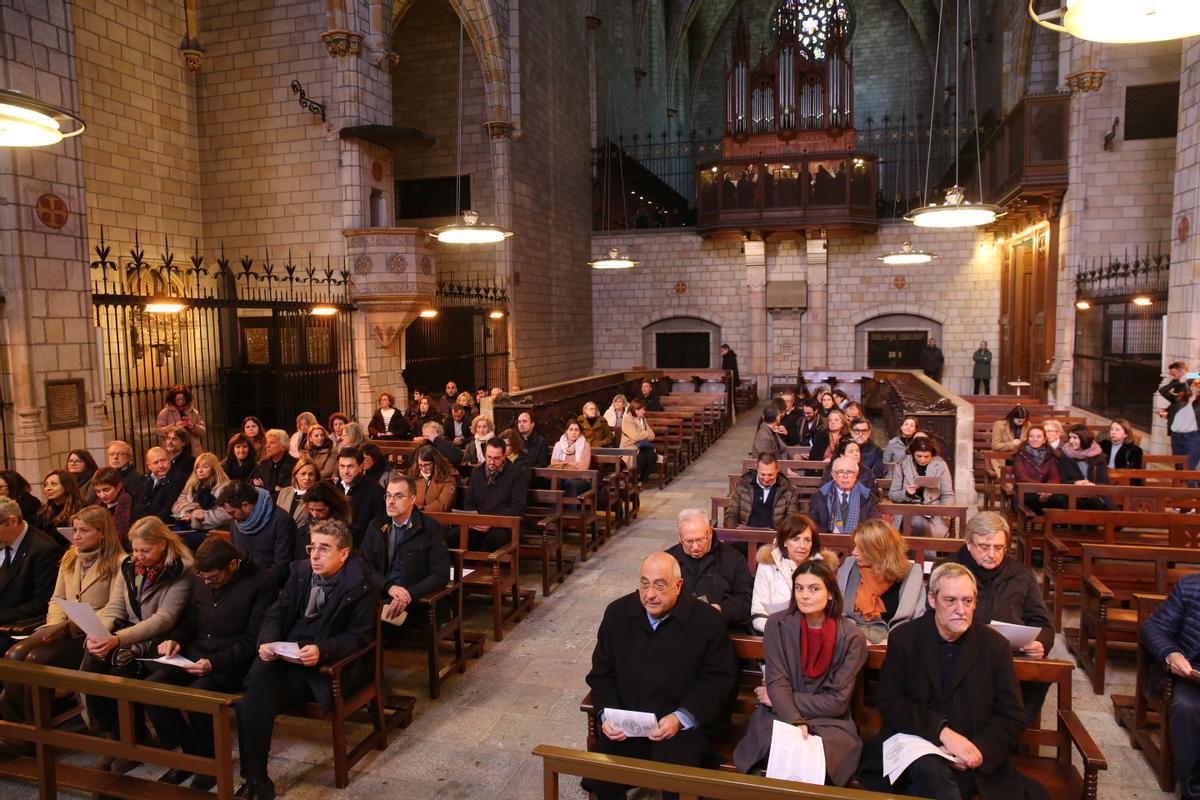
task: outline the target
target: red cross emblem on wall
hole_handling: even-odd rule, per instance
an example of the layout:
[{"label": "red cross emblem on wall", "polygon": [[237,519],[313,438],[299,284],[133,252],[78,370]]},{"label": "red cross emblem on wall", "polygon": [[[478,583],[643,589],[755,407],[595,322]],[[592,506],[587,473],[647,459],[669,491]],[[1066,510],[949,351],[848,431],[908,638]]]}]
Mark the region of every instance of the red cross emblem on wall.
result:
[{"label": "red cross emblem on wall", "polygon": [[681,281],[679,281],[674,284],[674,291],[678,294],[683,294],[687,289],[687,284]]},{"label": "red cross emblem on wall", "polygon": [[70,213],[68,207],[63,199],[53,193],[47,193],[38,198],[35,208],[37,216],[44,226],[53,229],[62,229],[68,221]]}]

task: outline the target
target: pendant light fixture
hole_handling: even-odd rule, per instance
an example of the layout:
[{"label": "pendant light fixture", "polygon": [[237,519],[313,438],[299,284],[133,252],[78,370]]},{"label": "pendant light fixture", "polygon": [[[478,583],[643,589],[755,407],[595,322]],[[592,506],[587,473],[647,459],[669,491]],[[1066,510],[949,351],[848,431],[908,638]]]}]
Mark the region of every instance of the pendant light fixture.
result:
[{"label": "pendant light fixture", "polygon": [[[611,166],[611,155],[613,148],[611,133],[612,129],[613,97],[611,78],[608,89],[608,111],[606,115],[606,136],[604,144],[602,201],[603,207],[603,232],[607,234],[610,230],[611,192],[612,173]],[[640,262],[621,255],[619,248],[611,245],[605,255],[588,263],[593,269],[610,270],[630,269],[639,266]],[[625,186],[623,166],[623,153],[618,153],[618,168],[620,175],[620,193],[622,201],[623,227],[628,226],[627,195]]]},{"label": "pendant light fixture", "polygon": [[590,266],[596,269],[628,269],[638,266],[641,262],[624,257],[620,253],[619,248],[615,247],[610,247],[604,257],[588,262]]},{"label": "pendant light fixture", "polygon": [[[979,202],[969,202],[960,183],[960,153],[959,136],[961,128],[960,108],[962,59],[958,56],[957,43],[962,40],[960,27],[962,0],[955,0],[955,47],[952,52],[955,60],[954,117],[954,164],[955,184],[946,190],[944,203],[928,203],[909,212],[904,218],[919,227],[954,229],[976,227],[991,224],[1004,213],[1001,208],[984,202],[980,137],[978,127],[975,48],[972,0],[967,0],[969,31],[968,43],[970,63],[972,98],[976,105],[974,131]],[[931,160],[937,92],[937,77],[939,69],[945,1],[941,1],[939,9],[938,39],[934,65],[929,138],[929,159],[926,166],[925,199],[929,198],[929,172]]]},{"label": "pendant light fixture", "polygon": [[[12,89],[0,89],[0,147],[41,147],[56,144],[67,138],[77,136],[84,131],[85,125],[81,118],[68,110],[43,102],[37,98]],[[25,17],[28,43],[30,50],[34,93],[38,92],[38,77],[37,58],[34,52],[29,15],[23,2],[21,12]]]},{"label": "pendant light fixture", "polygon": [[1029,15],[1038,26],[1086,40],[1105,43],[1139,43],[1171,40],[1200,35],[1200,3],[1195,0],[1065,0],[1065,6],[1039,15],[1035,8],[1036,0],[1029,0]]},{"label": "pendant light fixture", "polygon": [[882,262],[892,265],[907,265],[927,263],[938,257],[934,254],[920,250],[916,250],[910,242],[906,241],[901,244],[900,250],[889,252],[877,258]]},{"label": "pendant light fixture", "polygon": [[465,12],[460,4],[459,13],[460,22],[458,93],[456,140],[455,206],[457,214],[461,215],[461,221],[436,228],[432,233],[442,244],[485,244],[496,243],[512,236],[512,232],[493,225],[479,223],[479,215],[476,211],[461,209],[462,165],[463,76],[464,52],[464,34],[465,22],[462,16]]}]

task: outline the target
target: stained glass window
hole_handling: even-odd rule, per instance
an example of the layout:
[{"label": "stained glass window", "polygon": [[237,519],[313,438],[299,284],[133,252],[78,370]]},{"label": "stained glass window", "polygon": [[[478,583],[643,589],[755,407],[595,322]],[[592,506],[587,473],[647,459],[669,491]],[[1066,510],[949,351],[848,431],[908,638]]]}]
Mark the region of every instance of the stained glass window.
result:
[{"label": "stained glass window", "polygon": [[771,33],[777,36],[781,31],[791,34],[805,52],[817,60],[825,58],[825,42],[829,23],[833,19],[841,19],[846,25],[846,39],[853,34],[854,18],[848,0],[784,0],[777,8],[771,19]]}]

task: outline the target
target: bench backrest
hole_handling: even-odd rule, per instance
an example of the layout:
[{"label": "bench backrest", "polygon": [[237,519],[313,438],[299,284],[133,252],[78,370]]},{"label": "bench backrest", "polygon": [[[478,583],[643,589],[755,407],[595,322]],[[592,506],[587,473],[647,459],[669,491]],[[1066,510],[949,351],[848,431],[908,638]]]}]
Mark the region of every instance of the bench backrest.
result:
[{"label": "bench backrest", "polygon": [[1185,486],[1190,482],[1200,482],[1200,470],[1182,470],[1156,468],[1152,469],[1114,469],[1109,471],[1109,481],[1115,485],[1130,485],[1135,481],[1139,481],[1144,485],[1163,485],[1181,487]]},{"label": "bench backrest", "polygon": [[1171,547],[1188,548],[1200,547],[1200,515],[1194,514],[1080,510],[1046,509],[1044,522],[1046,533],[1053,536],[1071,552],[1078,553],[1080,545],[1086,541],[1110,544],[1166,545]]},{"label": "bench backrest", "polygon": [[424,512],[443,525],[456,531],[457,536],[455,548],[464,551],[464,558],[469,561],[487,560],[492,554],[488,552],[473,551],[469,550],[469,531],[472,526],[486,526],[494,528],[508,529],[511,533],[510,542],[501,549],[515,548],[519,540],[519,534],[522,522],[521,517],[477,514],[463,511],[452,511],[450,512]]},{"label": "bench backrest", "polygon": [[1081,573],[1085,580],[1089,574],[1101,578],[1116,600],[1122,602],[1132,601],[1134,593],[1167,594],[1178,579],[1186,575],[1200,573],[1200,550],[1188,548],[1148,547],[1083,543]]},{"label": "bench backrest", "polygon": [[1078,498],[1111,498],[1120,510],[1146,512],[1161,512],[1165,509],[1181,506],[1192,507],[1200,500],[1200,489],[1190,489],[1160,486],[1130,486],[1018,483],[1016,489],[1019,499],[1028,494],[1046,493],[1065,496],[1071,510],[1076,510]]},{"label": "bench backrest", "polygon": [[[717,540],[736,546],[739,551],[743,545],[746,550],[747,565],[752,575],[756,572],[757,565],[756,552],[762,545],[775,543],[776,530],[764,528],[726,528],[716,527],[713,534]],[[913,562],[924,565],[928,558],[926,553],[934,553],[933,560],[940,560],[958,552],[963,545],[963,540],[929,537],[919,537],[903,536],[908,556]],[[819,537],[821,550],[834,551],[842,562],[852,553],[854,546],[852,535],[821,533]]]}]

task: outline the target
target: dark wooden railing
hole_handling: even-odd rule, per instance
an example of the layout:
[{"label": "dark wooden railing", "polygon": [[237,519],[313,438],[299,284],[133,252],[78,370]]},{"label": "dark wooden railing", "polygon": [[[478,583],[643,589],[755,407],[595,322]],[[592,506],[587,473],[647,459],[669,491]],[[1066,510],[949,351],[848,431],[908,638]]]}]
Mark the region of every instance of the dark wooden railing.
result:
[{"label": "dark wooden railing", "polygon": [[1017,105],[987,141],[983,149],[983,176],[986,202],[1002,204],[1022,194],[1062,194],[1068,183],[1067,159],[1068,142],[1069,95],[1029,96]]}]

